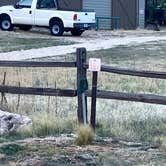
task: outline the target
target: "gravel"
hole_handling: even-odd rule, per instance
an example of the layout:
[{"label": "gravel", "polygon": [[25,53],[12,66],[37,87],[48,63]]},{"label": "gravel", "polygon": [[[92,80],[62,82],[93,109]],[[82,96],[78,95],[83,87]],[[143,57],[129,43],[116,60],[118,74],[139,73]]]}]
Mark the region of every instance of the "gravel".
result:
[{"label": "gravel", "polygon": [[[71,42],[76,42],[76,44],[70,45],[57,46],[44,48],[25,50],[8,52],[6,53],[0,53],[0,60],[26,60],[28,59],[39,58],[57,56],[64,55],[75,52],[77,47],[85,47],[88,51],[92,51],[106,49],[112,48],[121,45],[125,46],[126,45],[137,45],[153,41],[165,41],[166,39],[166,31],[164,30],[157,33],[157,32],[150,31],[144,30],[138,30],[134,31],[89,31],[85,32],[82,37],[72,37],[67,34],[59,39],[65,40]],[[33,36],[34,32],[27,32],[27,36]],[[23,32],[15,32],[19,34],[17,35],[22,35]],[[37,37],[43,37],[42,33]],[[24,32],[23,36],[26,36],[26,32]],[[14,32],[13,32],[8,35],[13,35]],[[46,34],[43,35],[46,36]]]}]

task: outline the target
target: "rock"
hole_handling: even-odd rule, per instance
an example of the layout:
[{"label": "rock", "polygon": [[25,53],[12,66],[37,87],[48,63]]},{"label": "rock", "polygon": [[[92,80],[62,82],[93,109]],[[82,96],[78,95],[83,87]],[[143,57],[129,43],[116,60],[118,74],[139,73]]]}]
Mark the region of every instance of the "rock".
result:
[{"label": "rock", "polygon": [[19,114],[11,113],[4,111],[3,112],[0,108],[0,135],[6,134],[21,128],[24,126],[26,126],[32,124],[32,120],[29,117],[20,115]]},{"label": "rock", "polygon": [[78,154],[80,155],[76,156],[76,158],[82,160],[87,160],[85,161],[89,160],[93,160],[93,157],[89,154]]},{"label": "rock", "polygon": [[123,141],[119,141],[120,144],[123,145],[130,147],[136,147],[134,148],[142,147],[144,145],[142,143],[136,142],[131,142]]}]

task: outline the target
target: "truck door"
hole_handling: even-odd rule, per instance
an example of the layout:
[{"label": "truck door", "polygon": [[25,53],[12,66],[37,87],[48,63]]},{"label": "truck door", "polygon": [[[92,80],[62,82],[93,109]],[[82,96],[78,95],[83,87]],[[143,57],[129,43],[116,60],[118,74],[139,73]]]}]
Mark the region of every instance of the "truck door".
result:
[{"label": "truck door", "polygon": [[49,19],[53,12],[53,11],[57,10],[57,4],[55,0],[37,0],[37,3],[35,13],[35,25],[44,26],[48,26],[49,24]]},{"label": "truck door", "polygon": [[13,20],[14,24],[21,24],[32,25],[33,23],[33,17],[32,4],[32,0],[21,0],[13,7],[15,7],[13,11]]}]

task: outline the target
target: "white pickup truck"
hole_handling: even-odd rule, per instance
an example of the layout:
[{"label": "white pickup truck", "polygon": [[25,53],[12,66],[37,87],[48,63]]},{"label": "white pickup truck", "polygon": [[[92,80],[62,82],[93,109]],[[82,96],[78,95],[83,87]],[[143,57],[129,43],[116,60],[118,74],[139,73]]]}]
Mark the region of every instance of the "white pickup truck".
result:
[{"label": "white pickup truck", "polygon": [[51,34],[55,36],[62,36],[65,30],[66,32],[70,31],[73,36],[80,36],[84,31],[89,29],[95,26],[95,12],[87,12],[67,11],[59,10],[58,7],[58,0],[21,0],[13,6],[4,6],[0,7],[0,29],[5,31],[9,31],[13,30],[13,27],[18,27],[22,30],[28,31],[29,30],[34,26],[45,27],[50,29]]}]

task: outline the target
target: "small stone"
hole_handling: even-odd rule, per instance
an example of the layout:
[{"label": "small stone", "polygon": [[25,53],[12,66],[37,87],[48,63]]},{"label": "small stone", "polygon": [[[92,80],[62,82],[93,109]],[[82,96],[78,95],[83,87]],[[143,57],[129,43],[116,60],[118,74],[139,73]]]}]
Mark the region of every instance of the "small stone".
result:
[{"label": "small stone", "polygon": [[93,158],[91,155],[87,154],[81,154],[76,157],[77,158],[81,160],[92,160]]}]

